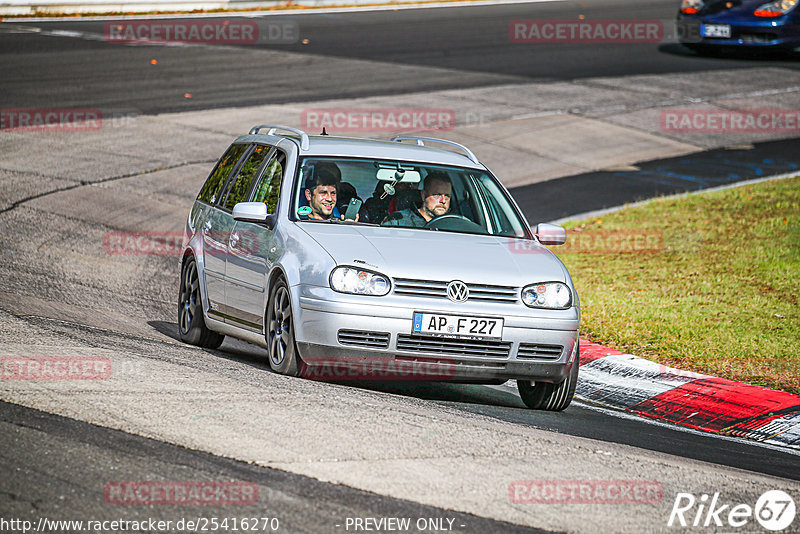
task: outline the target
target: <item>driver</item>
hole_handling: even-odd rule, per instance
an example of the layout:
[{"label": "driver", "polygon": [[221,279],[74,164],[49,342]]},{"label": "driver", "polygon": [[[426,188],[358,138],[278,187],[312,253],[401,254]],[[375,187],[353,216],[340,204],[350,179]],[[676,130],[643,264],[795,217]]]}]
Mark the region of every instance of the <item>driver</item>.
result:
[{"label": "driver", "polygon": [[426,176],[421,193],[422,205],[419,209],[410,208],[391,213],[382,224],[388,226],[423,227],[430,221],[449,212],[452,192],[452,184],[447,174],[441,171],[432,171]]}]

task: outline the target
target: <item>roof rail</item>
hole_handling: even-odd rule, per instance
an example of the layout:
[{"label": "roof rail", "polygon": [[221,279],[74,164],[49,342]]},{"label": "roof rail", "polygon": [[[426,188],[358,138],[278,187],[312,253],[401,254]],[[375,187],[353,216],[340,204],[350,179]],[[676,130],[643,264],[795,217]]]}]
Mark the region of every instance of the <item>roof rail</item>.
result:
[{"label": "roof rail", "polygon": [[256,135],[260,129],[269,128],[267,135],[275,135],[276,130],[285,130],[299,135],[301,139],[301,150],[309,150],[309,136],[305,131],[291,127],[279,125],[259,125],[250,129],[249,134],[252,135]]},{"label": "roof rail", "polygon": [[463,151],[468,158],[474,163],[479,164],[479,161],[472,151],[465,146],[455,142],[447,140],[436,138],[412,136],[396,136],[390,140],[394,142],[400,142],[408,140],[416,141],[418,146],[425,146],[423,142],[434,142],[453,146]]}]

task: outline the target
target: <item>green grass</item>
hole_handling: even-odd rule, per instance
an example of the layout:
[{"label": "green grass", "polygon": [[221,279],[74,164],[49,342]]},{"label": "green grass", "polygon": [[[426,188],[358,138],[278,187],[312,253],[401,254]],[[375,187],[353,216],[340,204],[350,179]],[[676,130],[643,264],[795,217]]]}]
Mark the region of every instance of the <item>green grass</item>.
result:
[{"label": "green grass", "polygon": [[[553,248],[569,269],[580,297],[582,308],[582,337],[670,366],[800,394],[800,318],[800,176],[720,191],[669,199],[659,199],[642,206],[630,207],[594,220],[568,223],[568,245]],[[627,237],[643,234],[650,238],[648,250],[642,250],[643,239],[616,248],[609,236]]]}]

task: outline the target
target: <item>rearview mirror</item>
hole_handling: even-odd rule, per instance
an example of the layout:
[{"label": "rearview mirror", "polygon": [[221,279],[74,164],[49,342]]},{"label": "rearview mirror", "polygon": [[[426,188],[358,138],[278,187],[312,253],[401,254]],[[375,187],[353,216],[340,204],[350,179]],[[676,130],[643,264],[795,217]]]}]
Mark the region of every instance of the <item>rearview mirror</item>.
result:
[{"label": "rearview mirror", "polygon": [[421,175],[418,171],[409,169],[401,169],[402,173],[396,169],[386,168],[379,168],[377,172],[377,179],[381,181],[413,183],[419,183],[421,179]]},{"label": "rearview mirror", "polygon": [[535,233],[541,244],[548,245],[563,245],[566,241],[566,230],[562,226],[546,223],[539,223],[536,227]]}]

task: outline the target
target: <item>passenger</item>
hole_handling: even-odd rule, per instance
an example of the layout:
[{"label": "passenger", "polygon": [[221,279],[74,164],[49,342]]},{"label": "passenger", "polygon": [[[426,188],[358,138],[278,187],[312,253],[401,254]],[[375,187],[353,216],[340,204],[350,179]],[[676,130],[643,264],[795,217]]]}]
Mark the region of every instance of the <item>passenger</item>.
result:
[{"label": "passenger", "polygon": [[398,182],[395,187],[395,194],[389,203],[388,208],[388,214],[407,208],[416,208],[419,204],[419,195],[417,192],[417,184],[409,182]]},{"label": "passenger", "polygon": [[431,171],[425,179],[421,193],[422,205],[419,209],[408,208],[390,214],[382,224],[388,226],[423,227],[434,218],[447,214],[450,210],[452,190],[452,184],[447,174],[440,171]]},{"label": "passenger", "polygon": [[360,211],[360,218],[362,222],[378,224],[386,218],[387,212],[387,208],[392,198],[385,195],[383,182],[378,181],[372,196],[366,199]]},{"label": "passenger", "polygon": [[[316,167],[313,177],[306,181],[304,195],[311,211],[306,217],[310,219],[325,220],[337,219],[344,220],[344,214],[341,214],[337,206],[337,194],[340,183],[341,173],[338,167],[332,163],[322,163]],[[357,213],[355,220],[356,222],[360,219]]]},{"label": "passenger", "polygon": [[346,211],[351,200],[355,198],[356,199],[361,200],[355,187],[351,183],[342,181],[339,184],[338,192],[339,196],[337,202],[340,212],[344,212]]},{"label": "passenger", "polygon": [[307,217],[312,219],[323,220],[329,220],[335,217],[340,217],[339,213],[334,214],[334,209],[336,209],[338,180],[334,173],[327,169],[317,169],[312,178],[306,181],[305,188],[305,197],[311,210]]}]

